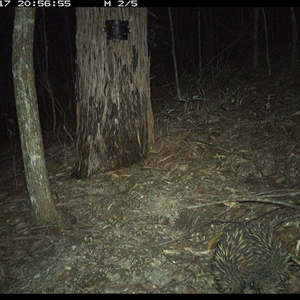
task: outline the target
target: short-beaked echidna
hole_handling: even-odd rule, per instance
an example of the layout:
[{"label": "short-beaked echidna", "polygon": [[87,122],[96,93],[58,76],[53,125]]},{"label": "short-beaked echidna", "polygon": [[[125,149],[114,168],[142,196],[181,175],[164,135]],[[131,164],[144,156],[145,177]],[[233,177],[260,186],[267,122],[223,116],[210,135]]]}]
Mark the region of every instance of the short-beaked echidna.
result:
[{"label": "short-beaked echidna", "polygon": [[213,251],[212,262],[212,269],[216,285],[219,291],[225,293],[279,293],[285,291],[288,282],[291,274],[290,267],[291,256],[286,249],[283,243],[270,227],[257,223],[252,224],[242,223],[226,228],[224,232],[216,243]]}]

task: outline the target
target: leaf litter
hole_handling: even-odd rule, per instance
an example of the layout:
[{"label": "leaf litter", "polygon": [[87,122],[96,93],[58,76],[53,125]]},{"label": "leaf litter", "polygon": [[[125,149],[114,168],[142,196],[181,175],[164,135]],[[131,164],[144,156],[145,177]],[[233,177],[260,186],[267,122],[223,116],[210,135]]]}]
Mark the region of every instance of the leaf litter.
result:
[{"label": "leaf litter", "polygon": [[[255,220],[273,226],[295,259],[299,261],[300,225],[299,219],[300,145],[300,114],[299,83],[282,72],[267,78],[261,75],[238,83],[212,85],[201,89],[205,91],[205,98],[189,104],[174,100],[176,93],[174,86],[152,87],[152,100],[155,117],[155,133],[156,139],[147,159],[131,167],[96,175],[84,180],[71,179],[70,175],[75,162],[75,146],[69,135],[60,142],[49,142],[45,148],[47,164],[51,186],[57,208],[62,211],[68,220],[67,224],[42,227],[32,227],[30,205],[26,190],[20,152],[13,158],[8,148],[3,148],[0,158],[3,168],[0,187],[0,219],[1,227],[0,292],[5,293],[217,293],[210,265],[213,248],[225,225],[229,223]],[[300,292],[299,266],[295,264],[289,292]],[[275,81],[286,82],[285,88],[275,85]],[[12,169],[12,159],[18,168]],[[229,99],[234,94],[236,100]],[[267,96],[274,93],[273,99]]]}]

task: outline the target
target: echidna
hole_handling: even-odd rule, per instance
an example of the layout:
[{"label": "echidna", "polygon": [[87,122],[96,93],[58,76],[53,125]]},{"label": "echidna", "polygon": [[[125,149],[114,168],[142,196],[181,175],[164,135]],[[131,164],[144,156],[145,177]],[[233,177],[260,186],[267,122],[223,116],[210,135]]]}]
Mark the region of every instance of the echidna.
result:
[{"label": "echidna", "polygon": [[287,251],[283,243],[269,226],[262,225],[258,223],[250,224],[243,223],[227,228],[215,245],[212,260],[212,269],[216,284],[219,291],[225,293],[278,293],[283,292],[287,285],[291,274],[290,268],[291,264],[291,256]]}]

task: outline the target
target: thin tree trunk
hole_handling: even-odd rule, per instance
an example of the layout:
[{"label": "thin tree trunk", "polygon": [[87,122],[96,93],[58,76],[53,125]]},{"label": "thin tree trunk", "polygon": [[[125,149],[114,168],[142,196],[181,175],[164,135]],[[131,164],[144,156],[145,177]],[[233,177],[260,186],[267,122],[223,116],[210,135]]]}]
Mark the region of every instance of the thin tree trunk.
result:
[{"label": "thin tree trunk", "polygon": [[292,52],[291,59],[292,67],[295,71],[297,69],[298,65],[298,27],[294,9],[294,7],[290,7],[291,18],[292,24]]},{"label": "thin tree trunk", "polygon": [[178,73],[177,62],[175,50],[175,44],[174,31],[172,19],[171,9],[169,6],[168,10],[169,14],[170,26],[171,30],[172,48],[172,52],[174,67],[175,77],[177,92],[177,96],[180,101],[181,99],[181,94],[179,84]]},{"label": "thin tree trunk", "polygon": [[260,8],[262,9],[262,13],[264,21],[265,36],[266,42],[266,56],[268,68],[268,75],[271,75],[271,70],[269,56],[269,42],[267,26],[267,22],[264,8]]},{"label": "thin tree trunk", "polygon": [[255,7],[254,10],[254,15],[253,32],[253,68],[256,69],[257,69],[258,65],[259,49],[258,44],[258,29],[259,11],[259,7]]},{"label": "thin tree trunk", "polygon": [[24,167],[28,193],[33,209],[33,216],[36,224],[41,225],[53,224],[59,222],[61,219],[59,214],[55,207],[51,192],[46,165],[39,118],[34,74],[33,59],[33,40],[35,16],[35,8],[15,8],[15,17],[13,37],[12,68],[14,83],[15,96],[19,129]]},{"label": "thin tree trunk", "polygon": [[201,36],[201,9],[202,8],[198,7],[198,16],[197,14],[198,20],[198,57],[199,73],[200,79],[202,76],[202,53]]}]

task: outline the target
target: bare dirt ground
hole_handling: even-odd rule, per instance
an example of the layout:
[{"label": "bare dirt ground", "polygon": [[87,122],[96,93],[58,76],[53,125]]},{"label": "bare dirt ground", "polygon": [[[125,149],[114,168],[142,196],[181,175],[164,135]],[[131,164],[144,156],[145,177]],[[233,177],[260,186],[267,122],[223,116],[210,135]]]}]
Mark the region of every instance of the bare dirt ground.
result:
[{"label": "bare dirt ground", "polygon": [[[210,265],[214,243],[226,223],[255,220],[276,227],[276,232],[296,259],[300,259],[300,215],[298,210],[300,193],[300,91],[299,78],[286,71],[279,70],[270,76],[263,74],[239,74],[232,72],[218,73],[212,82],[201,86],[199,99],[184,102],[174,99],[176,92],[174,85],[157,86],[152,88],[156,140],[146,160],[132,167],[93,176],[85,180],[70,179],[70,174],[75,162],[74,143],[67,134],[60,133],[58,141],[45,143],[45,149],[50,181],[57,208],[68,217],[69,225],[42,227],[34,227],[31,223],[31,210],[25,184],[20,152],[15,150],[15,142],[1,149],[0,158],[1,169],[0,188],[0,293],[217,293]],[[295,264],[289,292],[300,292],[300,267]]]}]

